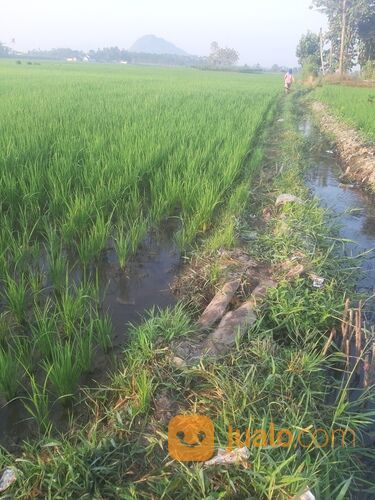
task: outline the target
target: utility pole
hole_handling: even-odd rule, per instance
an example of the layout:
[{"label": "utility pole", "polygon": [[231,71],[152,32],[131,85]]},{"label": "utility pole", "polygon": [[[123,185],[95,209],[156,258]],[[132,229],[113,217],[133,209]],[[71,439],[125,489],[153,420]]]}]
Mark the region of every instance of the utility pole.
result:
[{"label": "utility pole", "polygon": [[342,79],[344,72],[344,61],[345,49],[346,27],[347,18],[346,13],[346,6],[347,0],[342,0],[342,20],[341,41],[340,53],[339,64],[339,70],[340,76]]},{"label": "utility pole", "polygon": [[332,42],[330,42],[330,46],[329,61],[329,70],[332,74],[333,70],[333,51]]},{"label": "utility pole", "polygon": [[322,28],[320,28],[320,38],[319,36],[320,42],[320,53],[321,65],[321,69],[323,76],[325,73],[325,69],[323,53],[323,48],[324,44],[323,41],[323,37]]}]

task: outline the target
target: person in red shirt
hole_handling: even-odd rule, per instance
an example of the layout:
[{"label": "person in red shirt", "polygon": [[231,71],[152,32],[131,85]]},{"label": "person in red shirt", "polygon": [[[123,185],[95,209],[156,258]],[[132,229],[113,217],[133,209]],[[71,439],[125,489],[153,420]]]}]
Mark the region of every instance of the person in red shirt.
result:
[{"label": "person in red shirt", "polygon": [[291,88],[293,82],[294,84],[294,78],[292,73],[292,69],[289,69],[287,73],[286,73],[284,77],[284,81],[285,93],[288,94]]}]

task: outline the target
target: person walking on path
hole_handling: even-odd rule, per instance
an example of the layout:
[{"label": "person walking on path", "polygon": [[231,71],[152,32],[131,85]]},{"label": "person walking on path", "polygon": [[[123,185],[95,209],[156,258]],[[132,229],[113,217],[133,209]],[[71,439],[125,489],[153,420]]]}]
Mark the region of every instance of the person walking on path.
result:
[{"label": "person walking on path", "polygon": [[293,82],[294,84],[294,78],[292,73],[292,69],[289,69],[287,73],[286,73],[284,77],[284,82],[285,92],[287,95],[290,91],[292,84]]}]

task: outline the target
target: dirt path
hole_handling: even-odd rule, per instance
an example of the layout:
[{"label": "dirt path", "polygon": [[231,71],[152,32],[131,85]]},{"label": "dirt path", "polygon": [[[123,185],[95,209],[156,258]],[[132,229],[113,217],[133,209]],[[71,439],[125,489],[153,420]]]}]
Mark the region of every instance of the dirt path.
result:
[{"label": "dirt path", "polygon": [[311,107],[315,116],[324,132],[334,136],[344,173],[347,178],[355,181],[375,192],[375,146],[364,143],[358,132],[339,121],[330,114],[326,106],[319,102],[313,102]]}]

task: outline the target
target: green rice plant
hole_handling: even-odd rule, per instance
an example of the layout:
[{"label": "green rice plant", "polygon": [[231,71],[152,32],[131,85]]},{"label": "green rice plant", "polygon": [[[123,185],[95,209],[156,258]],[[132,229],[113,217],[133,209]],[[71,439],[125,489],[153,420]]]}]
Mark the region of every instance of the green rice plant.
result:
[{"label": "green rice plant", "polygon": [[61,254],[62,248],[61,238],[58,233],[57,228],[50,224],[49,221],[45,221],[44,228],[45,247],[47,252],[48,257],[52,260]]},{"label": "green rice plant", "polygon": [[19,204],[20,198],[20,193],[19,184],[14,176],[11,171],[4,171],[1,180],[1,197],[3,209],[10,212]]},{"label": "green rice plant", "polygon": [[120,269],[124,270],[128,260],[131,254],[131,244],[129,235],[126,233],[125,224],[121,224],[116,226],[116,231],[114,237],[114,243],[115,249],[119,263]]},{"label": "green rice plant", "polygon": [[91,227],[89,231],[84,234],[77,245],[78,254],[82,263],[86,265],[92,260],[98,257],[100,253],[105,247],[107,243],[109,231],[109,221],[106,223],[102,214],[98,214],[94,223]]},{"label": "green rice plant", "polygon": [[89,303],[90,299],[86,294],[86,289],[78,287],[69,288],[67,287],[60,300],[57,307],[58,312],[64,327],[64,331],[67,337],[72,337],[78,325],[80,325],[82,321],[86,316],[86,307]]},{"label": "green rice plant", "polygon": [[30,272],[29,279],[30,289],[32,296],[38,296],[42,291],[44,286],[45,280],[45,274],[42,272],[38,270],[33,270]]},{"label": "green rice plant", "polygon": [[90,308],[94,307],[100,303],[102,289],[101,291],[100,275],[99,277],[98,267],[95,270],[95,276],[92,273],[87,276],[83,276],[81,281],[79,285],[75,287],[74,293],[84,301],[87,307],[87,309],[91,315],[91,310]]},{"label": "green rice plant", "polygon": [[99,345],[103,350],[104,352],[108,352],[112,346],[113,328],[110,316],[106,315],[105,316],[96,318],[94,321],[94,325],[95,337]]},{"label": "green rice plant", "polygon": [[68,269],[66,260],[61,253],[56,255],[49,255],[48,258],[49,273],[52,284],[54,288],[57,293],[61,293],[64,291],[67,281]]},{"label": "green rice plant", "polygon": [[40,433],[49,434],[52,425],[50,420],[49,397],[47,390],[47,384],[49,376],[47,372],[42,386],[39,386],[36,381],[34,375],[29,375],[30,387],[28,398],[23,401],[24,406],[27,411],[34,420],[38,427]]},{"label": "green rice plant", "polygon": [[9,311],[4,311],[0,313],[0,346],[6,347],[9,343],[12,336],[13,336],[17,326],[14,321],[15,321]]},{"label": "green rice plant", "polygon": [[26,278],[24,274],[21,274],[18,279],[14,279],[8,274],[4,281],[4,294],[7,301],[7,305],[9,309],[12,313],[19,324],[23,324],[26,318],[27,310],[27,295],[28,287]]},{"label": "green rice plant", "polygon": [[22,372],[30,368],[33,362],[32,357],[32,342],[28,334],[17,335],[14,331],[13,334],[8,344],[9,348],[13,353],[14,356],[22,367]]},{"label": "green rice plant", "polygon": [[148,221],[141,217],[137,217],[129,226],[128,234],[130,242],[130,250],[132,255],[135,254],[140,244],[144,238],[147,232],[148,226]]},{"label": "green rice plant", "polygon": [[228,249],[234,246],[236,239],[235,235],[236,233],[236,220],[233,216],[231,217],[226,217],[215,231],[209,237],[205,242],[205,248],[211,252],[216,251],[222,248]]},{"label": "green rice plant", "polygon": [[34,345],[37,351],[46,359],[51,359],[52,353],[55,343],[59,341],[59,333],[58,320],[54,305],[51,299],[49,297],[43,306],[36,304],[34,310],[35,323],[31,323],[31,331]]},{"label": "green rice plant", "polygon": [[49,380],[51,383],[58,398],[62,400],[64,404],[69,404],[73,398],[77,389],[79,379],[82,373],[80,359],[74,343],[68,342],[63,343],[55,343],[51,356],[51,361],[43,360],[42,365],[47,375],[49,373]]},{"label": "green rice plant", "polygon": [[0,392],[5,399],[9,401],[16,397],[20,384],[21,366],[17,358],[11,350],[6,351],[0,346]]},{"label": "green rice plant", "polygon": [[87,326],[82,324],[80,328],[79,328],[75,337],[75,342],[76,356],[78,363],[80,369],[82,373],[87,373],[90,371],[92,362],[93,354],[93,340],[94,336],[93,327],[92,323]]},{"label": "green rice plant", "polygon": [[[8,259],[7,257],[8,249],[5,249],[0,251],[0,280],[3,280],[5,277],[7,273],[8,265]],[[1,235],[0,237],[1,239]]]},{"label": "green rice plant", "polygon": [[24,208],[19,215],[23,218],[17,222],[20,224],[20,229],[16,232],[10,228],[8,230],[8,244],[15,265],[19,271],[26,272],[30,266],[30,261],[38,257],[40,250],[39,242],[34,240],[34,237],[37,223],[35,223],[33,227],[29,228],[27,216],[24,212]]},{"label": "green rice plant", "polygon": [[66,219],[61,228],[64,241],[70,246],[74,245],[76,239],[80,239],[90,222],[93,211],[92,199],[85,197],[81,197],[77,195],[74,199],[71,204],[67,204],[67,208],[68,210]]}]

